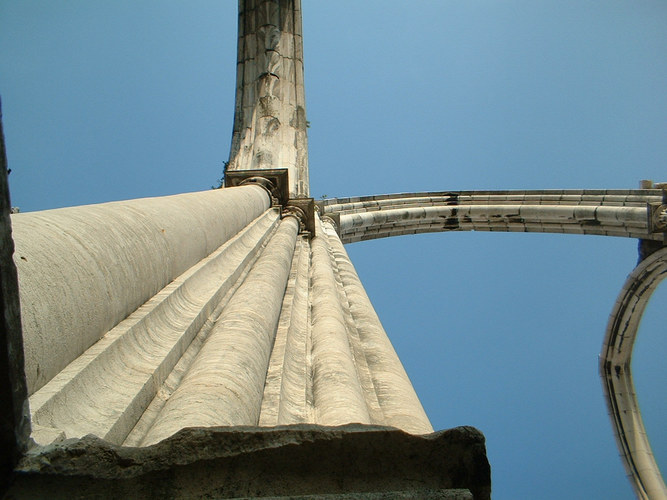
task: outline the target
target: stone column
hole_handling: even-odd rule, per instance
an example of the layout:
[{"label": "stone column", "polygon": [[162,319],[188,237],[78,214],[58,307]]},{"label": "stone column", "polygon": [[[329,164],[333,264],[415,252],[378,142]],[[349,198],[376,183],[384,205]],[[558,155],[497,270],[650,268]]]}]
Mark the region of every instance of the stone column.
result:
[{"label": "stone column", "polygon": [[166,404],[143,440],[142,445],[150,445],[170,436],[184,427],[226,425],[257,425],[268,366],[296,242],[299,224],[295,217],[290,216],[284,219],[241,285],[229,301],[180,384]]},{"label": "stone column", "polygon": [[308,197],[309,190],[303,58],[300,0],[240,0],[236,103],[233,134],[228,170],[248,170],[288,168],[290,182],[289,192],[291,199]]},{"label": "stone column", "polygon": [[175,388],[210,331],[212,325],[251,269],[280,222],[280,213],[275,209],[269,209],[232,238],[170,283],[115,327],[30,397],[34,439],[41,444],[46,444],[59,437],[76,437],[93,434],[118,444],[128,440],[133,445],[138,444],[154,420],[171,388]]},{"label": "stone column", "polygon": [[371,376],[373,388],[382,413],[382,421],[372,423],[393,426],[414,434],[423,434],[433,432],[433,428],[391,343],[339,238],[330,222],[326,218],[322,227],[333,251],[333,255],[348,303],[350,312],[359,337],[360,349]]},{"label": "stone column", "polygon": [[371,420],[357,371],[348,336],[344,312],[338,292],[330,247],[322,225],[318,218],[318,236],[312,240],[312,268],[311,273],[312,317],[313,394],[315,423],[323,425],[339,425],[353,422],[369,424]]},{"label": "stone column", "polygon": [[237,188],[214,190],[197,193],[16,214],[12,218],[16,248],[15,257],[19,278],[28,391],[31,395],[116,325],[177,277],[235,235],[270,207],[270,199],[266,191],[256,185]]}]

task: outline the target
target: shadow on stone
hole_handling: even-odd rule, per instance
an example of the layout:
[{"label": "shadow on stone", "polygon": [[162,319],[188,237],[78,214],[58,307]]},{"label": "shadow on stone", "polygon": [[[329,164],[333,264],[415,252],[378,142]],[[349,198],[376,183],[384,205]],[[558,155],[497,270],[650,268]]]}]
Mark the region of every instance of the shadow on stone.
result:
[{"label": "shadow on stone", "polygon": [[484,436],[473,427],[461,427],[420,436],[408,434],[393,428],[352,424],[338,427],[307,425],[284,426],[272,428],[244,427],[188,428],[155,445],[144,448],[119,447],[92,436],[32,449],[19,464],[14,484],[8,493],[9,498],[145,498],[237,498],[241,497],[334,498],[411,498],[490,499],[490,468],[486,457]]}]

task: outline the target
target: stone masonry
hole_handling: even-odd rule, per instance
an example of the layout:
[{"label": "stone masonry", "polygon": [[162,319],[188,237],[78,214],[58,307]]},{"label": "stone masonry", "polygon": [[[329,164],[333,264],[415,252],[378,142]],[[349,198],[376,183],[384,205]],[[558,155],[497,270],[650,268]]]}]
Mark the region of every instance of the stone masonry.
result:
[{"label": "stone masonry", "polygon": [[[18,459],[9,498],[93,496],[152,498],[490,498],[490,471],[482,433],[468,426],[435,433],[343,245],[370,239],[426,232],[467,230],[570,233],[639,238],[646,257],[630,277],[611,318],[600,363],[618,443],[639,498],[667,498],[667,490],[651,454],[632,387],[629,366],[636,327],[647,299],[666,273],[667,196],[663,185],[648,184],[637,190],[466,191],[412,193],[315,201],[309,197],[308,166],[300,0],[240,0],[236,106],[231,151],[224,188],[211,191],[11,215],[19,291],[17,295],[8,236],[4,236],[2,281],[5,330],[18,323],[10,312],[20,298],[22,330],[4,336],[24,343],[25,367],[5,353],[3,363],[16,389],[5,390],[5,420],[14,427],[6,435]],[[26,392],[31,424],[31,441],[22,433]]]}]

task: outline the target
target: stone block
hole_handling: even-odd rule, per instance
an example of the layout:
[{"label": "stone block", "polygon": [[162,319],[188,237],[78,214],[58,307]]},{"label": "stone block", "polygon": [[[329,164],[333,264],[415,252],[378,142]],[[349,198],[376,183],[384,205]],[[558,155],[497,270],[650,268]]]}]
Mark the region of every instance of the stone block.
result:
[{"label": "stone block", "polygon": [[473,427],[461,427],[420,436],[408,434],[393,428],[352,424],[338,427],[307,425],[283,426],[270,429],[250,427],[184,429],[174,436],[148,448],[132,448],[115,446],[91,436],[36,449],[26,455],[18,467],[15,481],[8,494],[15,499],[34,498],[69,499],[73,497],[118,498],[242,498],[281,497],[296,498],[317,495],[352,495],[347,498],[415,498],[419,496],[381,496],[402,492],[445,492],[452,489],[469,490],[473,499],[490,499],[490,470],[485,451],[484,436]]}]

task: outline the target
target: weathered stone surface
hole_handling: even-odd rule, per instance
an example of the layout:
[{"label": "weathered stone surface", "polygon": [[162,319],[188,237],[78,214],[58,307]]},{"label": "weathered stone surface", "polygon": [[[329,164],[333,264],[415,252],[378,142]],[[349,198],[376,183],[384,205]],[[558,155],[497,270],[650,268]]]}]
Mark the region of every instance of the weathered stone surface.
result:
[{"label": "weathered stone surface", "polygon": [[283,219],[264,251],[222,313],[178,388],[169,399],[144,439],[142,445],[152,444],[170,436],[183,427],[256,424],[259,418],[265,381],[286,285],[289,276],[298,230],[298,221],[294,216]]},{"label": "weathered stone surface", "polygon": [[652,295],[659,285],[667,276],[667,247],[664,247],[643,259],[628,277],[616,301],[609,320],[602,349],[599,368],[608,409],[618,448],[638,499],[667,499],[667,488],[651,448],[648,435],[644,426],[631,371],[633,348],[644,311]]},{"label": "weathered stone surface", "polygon": [[312,381],[310,375],[311,364],[310,355],[310,306],[309,302],[310,248],[308,237],[302,234],[297,241],[288,283],[286,289],[277,330],[266,379],[259,422],[260,426],[265,427],[312,422]]},{"label": "weathered stone surface", "polygon": [[285,426],[268,429],[249,427],[185,429],[165,441],[146,448],[117,447],[92,436],[35,449],[27,454],[18,467],[16,481],[9,492],[9,498],[71,498],[73,493],[86,498],[209,498],[270,497],[351,493],[370,493],[466,489],[471,491],[475,499],[490,499],[490,470],[485,453],[484,436],[473,427],[460,427],[423,436],[411,435],[393,428],[353,424],[339,427],[325,427],[310,425]]},{"label": "weathered stone surface", "polygon": [[312,259],[311,286],[312,299],[311,314],[313,368],[312,369],[314,412],[315,422],[325,425],[340,425],[351,421],[368,424],[372,422],[365,391],[360,379],[349,336],[349,330],[345,317],[345,308],[338,291],[334,266],[331,250],[321,224],[317,229],[318,235],[312,242]]},{"label": "weathered stone surface", "polygon": [[305,96],[303,82],[303,53],[301,33],[301,0],[254,0],[239,3],[239,25],[236,104],[232,142],[228,167],[230,171],[239,170],[287,168],[289,172],[290,197],[309,197],[307,138],[307,123],[305,115]]},{"label": "weathered stone surface", "polygon": [[403,367],[380,321],[345,249],[337,234],[329,223],[322,223],[322,233],[329,243],[334,264],[348,323],[348,336],[354,352],[357,371],[367,387],[366,403],[369,409],[377,404],[377,412],[371,422],[399,428],[411,433],[422,434],[433,432],[433,428]]},{"label": "weathered stone surface", "polygon": [[253,221],[245,228],[216,250],[173,281],[117,326],[29,398],[33,424],[33,437],[39,444],[48,444],[53,436],[53,429],[60,429],[70,438],[92,434],[120,445],[140,419],[144,423],[152,414],[142,415],[158,392],[161,397],[165,391],[160,387],[172,373],[196,344],[193,337],[205,337],[216,311],[224,307],[243,276],[255,261],[279,224],[279,213],[271,209]]},{"label": "weathered stone surface", "polygon": [[15,257],[19,278],[28,393],[33,394],[110,330],[172,281],[235,235],[270,207],[270,198],[260,186],[244,186],[238,188],[67,208],[12,215],[13,235],[16,246]]},{"label": "weathered stone surface", "polygon": [[405,193],[334,199],[318,202],[321,214],[338,219],[337,230],[343,243],[348,243],[400,235],[449,231],[492,231],[585,234],[637,238],[662,242],[665,237],[663,232],[653,232],[648,223],[647,203],[660,205],[662,191],[655,189],[638,190],[584,190],[470,191]]},{"label": "weathered stone surface", "polygon": [[[368,500],[400,500],[404,499],[425,500],[472,500],[473,496],[468,489],[449,489],[445,490],[417,489],[419,490],[376,492],[329,494],[277,496],[263,497],[263,500]],[[247,499],[252,497],[237,497],[235,500]]]},{"label": "weathered stone surface", "polygon": [[26,383],[24,373],[24,361],[17,273],[13,260],[14,245],[10,220],[10,201],[7,177],[8,175],[7,161],[2,123],[2,111],[0,102],[0,409],[0,493],[4,490],[12,469],[27,446],[30,426]]}]

